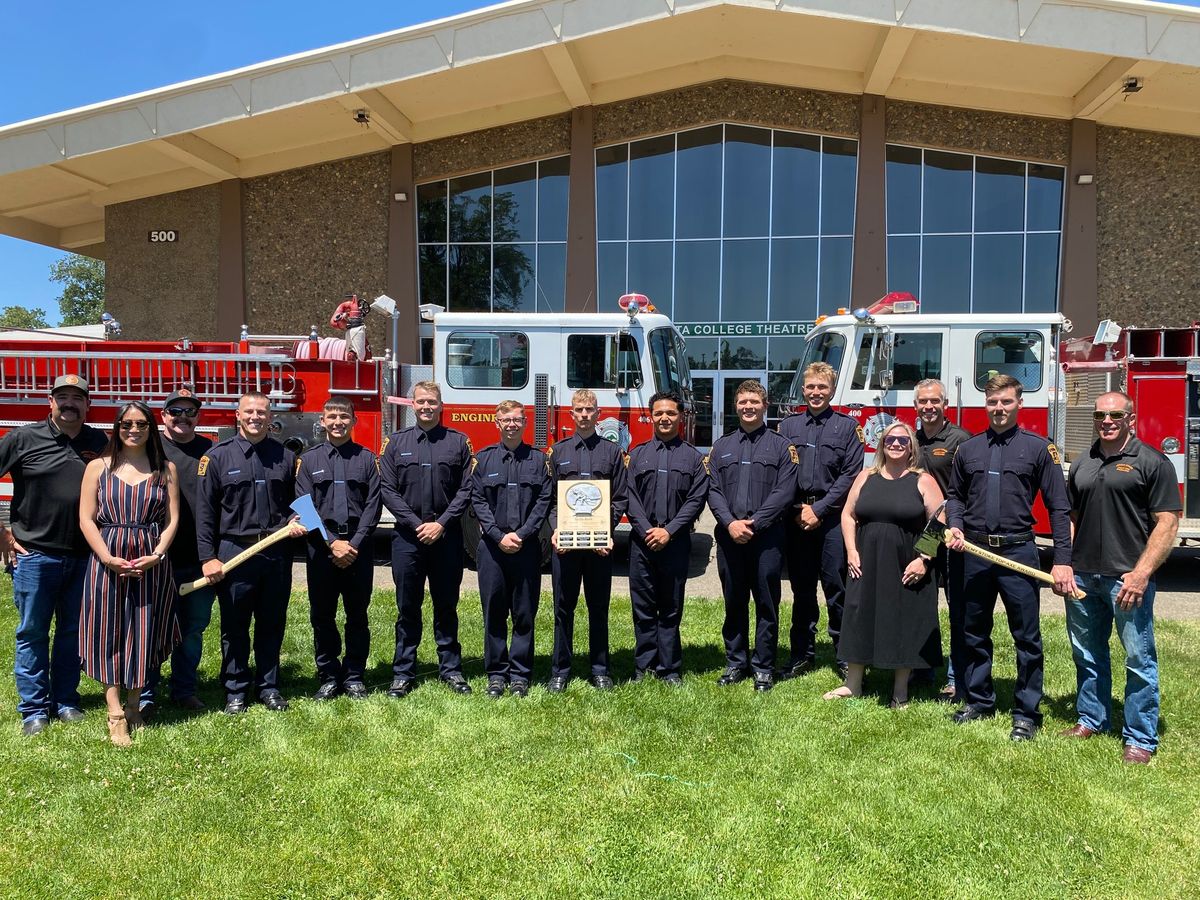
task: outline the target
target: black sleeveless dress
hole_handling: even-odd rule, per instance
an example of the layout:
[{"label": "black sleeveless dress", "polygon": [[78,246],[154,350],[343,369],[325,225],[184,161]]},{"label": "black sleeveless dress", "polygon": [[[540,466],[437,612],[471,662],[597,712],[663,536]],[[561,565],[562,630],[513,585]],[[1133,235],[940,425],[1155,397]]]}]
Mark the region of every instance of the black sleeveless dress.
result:
[{"label": "black sleeveless dress", "polygon": [[909,472],[899,479],[890,481],[878,473],[865,479],[856,504],[857,540],[862,572],[859,579],[848,579],[838,655],[847,662],[882,668],[927,668],[941,664],[940,641],[933,638],[937,630],[937,587],[931,571],[916,585],[903,585],[901,578],[906,567],[915,557],[914,541],[922,534],[927,518],[918,486],[919,474]]}]

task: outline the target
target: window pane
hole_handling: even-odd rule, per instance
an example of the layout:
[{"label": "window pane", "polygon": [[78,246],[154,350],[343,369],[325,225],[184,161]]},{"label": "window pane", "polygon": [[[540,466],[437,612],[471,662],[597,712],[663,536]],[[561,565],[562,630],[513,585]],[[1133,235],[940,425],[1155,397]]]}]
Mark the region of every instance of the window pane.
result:
[{"label": "window pane", "polygon": [[795,320],[806,321],[814,319],[818,313],[818,238],[793,238],[772,240],[770,313],[772,320]]},{"label": "window pane", "polygon": [[493,246],[493,312],[536,312],[535,258],[535,244],[505,244]]},{"label": "window pane", "polygon": [[419,247],[419,283],[420,303],[433,303],[447,308],[446,287],[446,247],[441,245]]},{"label": "window pane", "polygon": [[444,243],[447,239],[447,181],[439,181],[417,186],[418,224],[418,240],[422,243]]},{"label": "window pane", "polygon": [[622,240],[626,238],[627,209],[628,147],[624,144],[613,147],[601,148],[596,151],[596,182],[597,236],[599,240]]},{"label": "window pane", "polygon": [[772,373],[767,375],[768,404],[767,419],[772,425],[791,413],[790,403],[786,409],[782,405],[787,400],[792,376],[788,373]]},{"label": "window pane", "polygon": [[626,292],[626,255],[627,245],[623,243],[600,243],[597,248],[597,276],[598,280],[596,309],[615,309],[618,298]]},{"label": "window pane", "polygon": [[1031,234],[1026,236],[1025,281],[1025,312],[1052,312],[1058,309],[1060,234]]},{"label": "window pane", "polygon": [[924,239],[922,251],[922,308],[924,312],[967,312],[970,308],[971,273],[971,236],[929,236]]},{"label": "window pane", "polygon": [[990,378],[998,374],[1011,375],[1019,380],[1027,392],[1041,388],[1042,380],[1043,343],[1040,333],[1023,331],[1003,332],[980,332],[976,342],[975,385],[981,390]]},{"label": "window pane", "polygon": [[714,338],[687,338],[686,343],[686,350],[689,368],[701,370],[717,369],[718,340]]},{"label": "window pane", "polygon": [[478,332],[453,332],[447,338],[447,382],[454,387],[476,387],[517,388],[524,387],[528,380],[528,339],[523,333],[504,331],[482,331]]},{"label": "window pane", "polygon": [[872,376],[870,380],[877,385],[876,367],[873,363],[875,348],[875,333],[868,331],[858,335],[857,353],[854,359],[854,367],[852,371],[851,389],[856,390],[866,389],[868,385],[868,373]]},{"label": "window pane", "polygon": [[979,235],[975,237],[973,282],[974,286],[970,312],[1021,312],[1022,307],[1023,235]]},{"label": "window pane", "polygon": [[449,245],[449,261],[448,310],[456,312],[467,311],[491,312],[491,246],[465,245]]},{"label": "window pane", "polygon": [[923,302],[920,283],[920,237],[888,237],[887,242],[887,291],[908,291]]},{"label": "window pane", "polygon": [[896,335],[893,353],[893,388],[899,390],[913,390],[919,381],[928,378],[942,379],[942,335],[938,333],[901,333]]},{"label": "window pane", "polygon": [[676,209],[676,238],[719,238],[721,226],[721,199],[722,129],[719,125],[680,133],[678,137]]},{"label": "window pane", "polygon": [[720,241],[687,241],[676,243],[675,280],[677,302],[676,319],[692,322],[714,322],[720,320],[719,308],[720,264]]},{"label": "window pane", "polygon": [[923,223],[925,233],[970,232],[972,223],[971,215],[972,197],[972,157],[968,155],[925,150]]},{"label": "window pane", "polygon": [[449,225],[450,242],[488,242],[491,238],[491,171],[452,179],[449,183],[450,194],[449,201],[450,218]]},{"label": "window pane", "polygon": [[565,308],[565,278],[566,244],[538,244],[537,249],[537,311],[563,312]]},{"label": "window pane", "polygon": [[805,350],[805,336],[777,336],[769,338],[768,368],[789,373],[789,377],[798,367]]},{"label": "window pane", "polygon": [[640,386],[642,379],[637,341],[630,335],[575,334],[567,336],[567,387],[572,389],[583,388],[600,388],[611,389]]},{"label": "window pane", "polygon": [[[730,337],[720,340],[720,357],[721,367],[728,370],[749,369],[766,369],[766,356],[767,338]],[[727,408],[727,413],[732,412],[732,408]]]},{"label": "window pane", "polygon": [[772,214],[772,234],[776,236],[802,236],[818,234],[819,191],[820,181],[820,140],[819,136],[776,131],[773,157]]},{"label": "window pane", "polygon": [[[768,241],[764,240],[723,241],[722,302],[722,321],[764,321],[767,317],[768,276]],[[765,364],[765,342],[762,349]]]},{"label": "window pane", "polygon": [[538,163],[538,228],[537,240],[542,241],[565,241],[567,236],[568,197],[570,157],[564,156],[553,159],[545,160]]},{"label": "window pane", "polygon": [[1032,231],[1060,230],[1062,226],[1062,206],[1064,169],[1060,167],[1035,164],[1029,165],[1027,228]]},{"label": "window pane", "polygon": [[496,170],[493,205],[493,241],[498,242],[532,241],[536,239],[537,186],[536,181],[536,164],[530,163]]},{"label": "window pane", "polygon": [[758,237],[768,235],[770,203],[770,151],[771,132],[767,129],[730,125],[726,127],[724,198],[724,237]]},{"label": "window pane", "polygon": [[1021,231],[1024,227],[1024,211],[1025,163],[985,157],[976,157],[975,203],[975,230],[984,232]]},{"label": "window pane", "polygon": [[820,251],[821,259],[819,298],[819,309],[826,313],[831,313],[840,307],[850,307],[853,243],[853,238],[822,238]]},{"label": "window pane", "polygon": [[629,209],[629,239],[668,239],[672,237],[674,197],[674,135],[669,135],[631,143],[630,148]]},{"label": "window pane", "polygon": [[650,298],[658,310],[669,316],[672,314],[672,242],[667,242],[629,243],[629,272],[628,279],[629,291],[644,294]]},{"label": "window pane", "polygon": [[857,157],[857,141],[825,137],[823,144],[821,233],[825,235],[852,235],[854,231]]},{"label": "window pane", "polygon": [[888,144],[886,151],[887,234],[920,234],[921,196],[921,149]]}]

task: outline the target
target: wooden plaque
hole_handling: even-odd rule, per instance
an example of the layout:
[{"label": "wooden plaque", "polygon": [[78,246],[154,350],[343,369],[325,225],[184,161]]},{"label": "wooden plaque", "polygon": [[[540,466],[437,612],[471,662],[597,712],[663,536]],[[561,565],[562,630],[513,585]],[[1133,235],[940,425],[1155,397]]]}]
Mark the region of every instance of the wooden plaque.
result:
[{"label": "wooden plaque", "polygon": [[557,500],[558,548],[562,550],[607,548],[611,537],[611,493],[609,479],[592,480],[559,481]]}]

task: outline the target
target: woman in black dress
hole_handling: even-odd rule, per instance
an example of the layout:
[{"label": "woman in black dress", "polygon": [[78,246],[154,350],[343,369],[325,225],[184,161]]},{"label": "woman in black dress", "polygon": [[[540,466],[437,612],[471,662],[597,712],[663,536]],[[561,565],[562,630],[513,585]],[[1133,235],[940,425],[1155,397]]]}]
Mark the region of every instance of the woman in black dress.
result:
[{"label": "woman in black dress", "polygon": [[918,553],[913,545],[944,499],[935,479],[917,467],[918,449],[914,429],[902,422],[894,422],[883,431],[873,467],[860,473],[852,486],[842,516],[849,580],[838,652],[849,666],[844,685],[823,695],[828,700],[860,696],[866,666],[894,670],[891,707],[902,708],[908,703],[908,680],[911,670],[940,664],[940,643],[931,639],[937,629],[937,588],[930,558]]}]

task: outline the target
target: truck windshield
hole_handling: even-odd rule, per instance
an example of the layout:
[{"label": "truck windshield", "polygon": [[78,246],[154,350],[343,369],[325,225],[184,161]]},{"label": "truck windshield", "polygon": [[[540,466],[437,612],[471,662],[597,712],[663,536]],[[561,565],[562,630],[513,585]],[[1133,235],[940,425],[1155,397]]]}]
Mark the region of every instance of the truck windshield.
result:
[{"label": "truck windshield", "polygon": [[[803,357],[797,369],[787,396],[782,405],[804,405],[803,390],[803,372],[811,363],[824,362],[832,366],[835,371],[840,373],[846,346],[845,336],[839,331],[827,331],[811,338],[807,341]],[[788,410],[780,410],[786,414]]]},{"label": "truck windshield", "polygon": [[663,327],[651,331],[648,339],[655,387],[656,391],[673,391],[687,403],[691,392],[691,380],[682,339],[672,328]]}]

